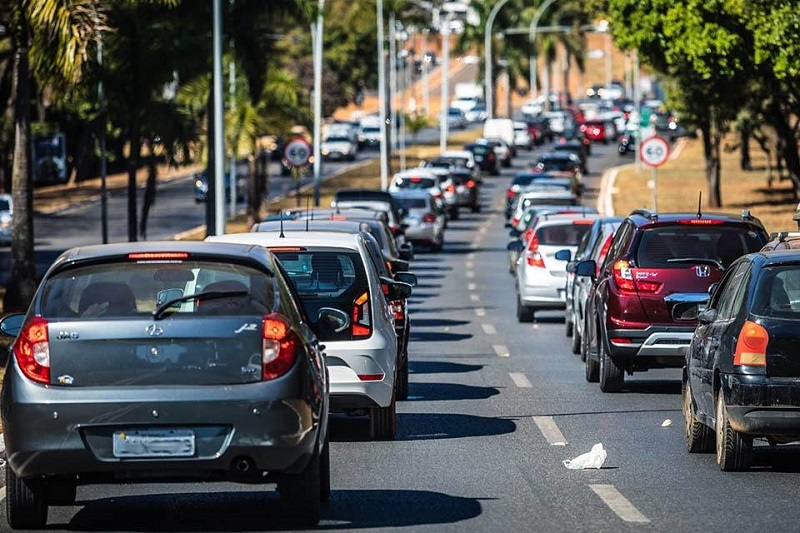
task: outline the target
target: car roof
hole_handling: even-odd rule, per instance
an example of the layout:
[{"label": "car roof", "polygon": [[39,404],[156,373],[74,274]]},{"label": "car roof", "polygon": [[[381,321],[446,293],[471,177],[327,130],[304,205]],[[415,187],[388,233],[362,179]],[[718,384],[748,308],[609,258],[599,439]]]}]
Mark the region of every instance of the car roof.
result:
[{"label": "car roof", "polygon": [[789,250],[800,249],[800,232],[779,232],[770,234],[770,241],[763,247],[761,251]]},{"label": "car roof", "polygon": [[576,220],[596,220],[600,216],[596,214],[587,214],[580,216],[575,216],[577,214],[563,214],[545,215],[539,219],[536,229],[553,226],[566,225],[570,225],[574,224]]},{"label": "car roof", "polygon": [[297,211],[294,215],[297,219],[303,219],[312,217],[322,219],[334,219],[331,217],[342,217],[338,220],[347,219],[376,219],[381,221],[388,222],[387,211],[357,208],[313,208],[315,209]]},{"label": "car roof", "polygon": [[447,150],[441,153],[441,157],[451,157],[464,158],[471,159],[473,156],[472,152],[468,150]]},{"label": "car roof", "polygon": [[360,234],[317,231],[303,232],[302,231],[285,233],[283,238],[278,231],[265,231],[222,235],[208,237],[206,241],[214,243],[240,243],[264,247],[302,246],[307,247],[345,248],[353,250],[360,250],[359,244],[363,238]]},{"label": "car roof", "polygon": [[735,224],[748,224],[763,230],[763,225],[759,219],[751,216],[747,210],[738,215],[723,213],[702,213],[700,217],[697,213],[657,213],[644,209],[634,210],[628,217],[637,227],[648,225],[676,223],[685,220],[712,220],[732,223]]},{"label": "car roof", "polygon": [[537,158],[540,160],[547,159],[567,159],[571,160],[570,154],[566,153],[552,152],[548,152],[541,155]]},{"label": "car roof", "polygon": [[789,263],[795,263],[800,262],[800,251],[796,250],[786,250],[762,251],[750,255],[759,256],[764,260],[763,266],[771,266]]},{"label": "car roof", "polygon": [[414,177],[427,178],[435,178],[437,175],[434,173],[432,168],[426,167],[415,167],[415,168],[404,171],[399,172],[394,174],[392,179],[409,179]]},{"label": "car roof", "polygon": [[[340,232],[347,233],[353,233],[361,231],[369,231],[369,225],[365,222],[354,220],[311,220],[302,220],[284,221],[282,225],[285,231],[306,231],[306,227],[310,231]],[[252,232],[275,231],[279,231],[281,226],[281,221],[270,221],[256,224],[251,230]]]}]

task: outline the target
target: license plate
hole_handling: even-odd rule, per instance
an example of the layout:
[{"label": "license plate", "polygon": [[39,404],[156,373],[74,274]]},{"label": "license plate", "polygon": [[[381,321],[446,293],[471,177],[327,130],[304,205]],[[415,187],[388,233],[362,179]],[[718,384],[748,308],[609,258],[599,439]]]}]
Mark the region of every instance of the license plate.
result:
[{"label": "license plate", "polygon": [[165,429],[163,430],[142,430],[116,431],[113,435],[113,455],[118,458],[145,458],[168,457],[192,457],[195,453],[195,436],[193,430],[177,429]]}]

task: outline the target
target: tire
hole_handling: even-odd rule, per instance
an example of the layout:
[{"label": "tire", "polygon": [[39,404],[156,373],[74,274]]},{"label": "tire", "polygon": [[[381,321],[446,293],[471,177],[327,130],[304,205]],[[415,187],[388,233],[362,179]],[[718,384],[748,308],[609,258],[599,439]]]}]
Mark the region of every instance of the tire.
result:
[{"label": "tire", "polygon": [[576,328],[573,328],[573,333],[572,338],[571,349],[572,353],[577,355],[581,353],[582,335],[578,332]]},{"label": "tire", "polygon": [[517,299],[516,314],[517,318],[520,323],[529,323],[533,321],[534,314],[534,310],[530,307],[523,304],[518,294]]},{"label": "tire", "polygon": [[605,347],[603,339],[598,335],[599,382],[601,391],[606,393],[613,392],[620,392],[624,384],[624,369],[619,366],[618,362],[611,357]]},{"label": "tire", "polygon": [[438,253],[442,251],[443,243],[444,242],[440,241],[437,243],[432,243],[432,251]]},{"label": "tire", "polygon": [[327,436],[320,457],[320,493],[319,495],[320,501],[328,501],[331,496],[331,486],[330,463],[330,453],[329,436]]},{"label": "tire", "polygon": [[714,451],[714,434],[709,427],[699,421],[695,415],[695,410],[689,382],[687,381],[683,383],[682,392],[682,411],[684,419],[684,433],[687,451],[690,453],[709,453]]},{"label": "tire", "polygon": [[592,383],[597,383],[599,380],[599,363],[591,358],[589,355],[587,355],[584,362],[585,368],[585,378],[587,382]]},{"label": "tire", "polygon": [[303,526],[314,526],[319,523],[321,512],[322,486],[322,466],[321,450],[317,447],[303,471],[298,474],[291,475],[287,474],[278,482],[278,489],[282,499],[286,500],[290,507],[291,521]]},{"label": "tire", "polygon": [[18,477],[12,470],[10,466],[6,464],[6,513],[8,525],[13,529],[41,529],[46,525],[48,510],[44,482],[42,478],[27,479]]},{"label": "tire", "polygon": [[571,319],[571,313],[567,312],[565,315],[565,336],[569,338],[574,336],[574,325]]},{"label": "tire", "polygon": [[406,356],[405,362],[399,372],[398,375],[397,400],[402,401],[407,401],[409,394],[409,370],[408,361]]},{"label": "tire", "polygon": [[479,204],[475,204],[471,206],[471,211],[473,214],[476,213],[480,213],[481,209],[480,205]]},{"label": "tire", "polygon": [[451,209],[449,215],[450,213],[450,218],[453,220],[458,220],[459,218],[459,210],[456,206],[456,208]]},{"label": "tire", "polygon": [[393,393],[390,405],[386,407],[376,407],[370,408],[369,416],[370,422],[370,436],[372,440],[394,440],[396,436],[396,396],[397,392],[396,389]]},{"label": "tire", "polygon": [[745,471],[749,469],[752,463],[752,439],[737,432],[731,428],[722,391],[717,392],[716,409],[716,461],[721,471]]},{"label": "tire", "polygon": [[583,330],[584,334],[581,337],[580,354],[582,362],[586,362],[589,358],[588,354],[589,350],[589,346],[588,341],[586,335],[587,330],[588,332],[588,326],[586,318],[584,318],[584,325]]}]

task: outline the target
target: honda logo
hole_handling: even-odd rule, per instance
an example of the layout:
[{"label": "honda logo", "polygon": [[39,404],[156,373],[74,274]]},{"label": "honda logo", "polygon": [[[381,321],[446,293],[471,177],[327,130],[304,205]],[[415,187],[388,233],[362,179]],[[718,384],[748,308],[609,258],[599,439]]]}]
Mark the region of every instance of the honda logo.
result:
[{"label": "honda logo", "polygon": [[711,269],[709,265],[697,265],[695,268],[696,273],[697,277],[709,277],[710,275]]},{"label": "honda logo", "polygon": [[161,336],[164,332],[163,328],[155,324],[150,324],[152,325],[148,325],[145,329],[146,333],[150,336]]}]

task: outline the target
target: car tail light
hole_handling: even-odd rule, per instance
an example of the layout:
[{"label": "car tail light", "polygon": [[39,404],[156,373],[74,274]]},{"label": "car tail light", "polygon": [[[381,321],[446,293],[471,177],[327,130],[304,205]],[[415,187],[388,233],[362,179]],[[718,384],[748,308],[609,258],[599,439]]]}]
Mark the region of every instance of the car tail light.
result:
[{"label": "car tail light", "polygon": [[596,272],[599,276],[600,267],[608,253],[610,247],[613,240],[613,234],[608,236],[601,249],[597,258],[596,263]]},{"label": "car tail light", "polygon": [[357,374],[358,377],[360,381],[379,381],[383,380],[384,376],[384,374]]},{"label": "car tail light", "polygon": [[529,242],[533,236],[533,230],[534,229],[530,228],[525,231],[523,239],[523,242]]},{"label": "car tail light", "polygon": [[766,350],[769,340],[769,336],[767,330],[758,323],[747,320],[741,328],[737,342],[734,357],[734,365],[739,366],[766,366]]},{"label": "car tail light", "polygon": [[589,225],[593,224],[594,221],[590,219],[577,219],[572,221],[573,225]]},{"label": "car tail light", "polygon": [[518,217],[513,217],[511,223],[512,226],[516,226],[519,224],[520,220]]},{"label": "car tail light", "polygon": [[422,217],[422,221],[426,223],[434,223],[436,219],[435,215],[431,213],[427,213]]},{"label": "car tail light", "polygon": [[368,292],[365,292],[355,299],[352,314],[352,336],[355,338],[365,338],[370,336],[372,331],[369,296]]},{"label": "car tail light", "polygon": [[410,180],[413,183],[419,183],[423,180],[419,177],[411,177]]},{"label": "car tail light", "polygon": [[466,186],[471,189],[475,187],[476,183],[474,180],[471,179],[466,182]]},{"label": "car tail light", "polygon": [[455,193],[456,188],[455,187],[453,184],[451,184],[446,187],[447,192],[454,193]]},{"label": "car tail light", "polygon": [[512,199],[516,196],[516,192],[512,188],[507,190],[507,197],[508,199]]},{"label": "car tail light", "polygon": [[528,249],[526,253],[526,261],[529,266],[541,268],[545,268],[544,262],[542,257],[538,250],[538,239],[536,235],[534,235],[530,242]]},{"label": "car tail light", "polygon": [[187,259],[190,255],[185,252],[144,252],[142,253],[132,253],[128,254],[128,260],[168,260]]},{"label": "car tail light", "polygon": [[443,196],[442,192],[435,192],[437,193],[433,193],[433,197],[439,199],[441,199]]},{"label": "car tail light", "polygon": [[35,316],[25,323],[14,346],[14,355],[24,375],[33,381],[46,384],[50,384],[50,362],[49,345],[48,324],[47,320],[39,316]]},{"label": "car tail light", "polygon": [[274,313],[264,317],[262,322],[263,326],[262,380],[266,381],[275,379],[287,373],[293,366],[297,358],[298,342],[287,321],[282,315]]},{"label": "car tail light", "polygon": [[612,337],[611,336],[610,341],[615,344],[632,344],[632,340],[629,338],[624,338]]},{"label": "car tail light", "polygon": [[698,218],[696,219],[687,219],[677,221],[681,224],[698,225],[714,225],[723,224],[724,222],[723,220],[713,219],[706,219]]},{"label": "car tail light", "polygon": [[391,307],[394,319],[397,320],[405,320],[405,315],[404,308],[402,300],[395,300],[390,302]]},{"label": "car tail light", "polygon": [[493,151],[489,151],[486,155],[487,159],[491,161],[492,160],[495,158],[495,153],[494,155]]},{"label": "car tail light", "polygon": [[392,223],[389,227],[393,235],[397,236],[400,235],[401,231],[401,227],[397,225],[393,224]]},{"label": "car tail light", "polygon": [[663,283],[649,281],[635,280],[636,269],[630,267],[629,261],[622,260],[617,262],[612,266],[614,280],[618,288],[621,292],[636,293],[654,293],[658,291]]}]

